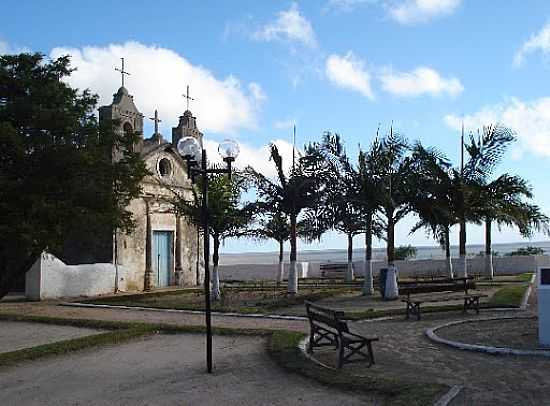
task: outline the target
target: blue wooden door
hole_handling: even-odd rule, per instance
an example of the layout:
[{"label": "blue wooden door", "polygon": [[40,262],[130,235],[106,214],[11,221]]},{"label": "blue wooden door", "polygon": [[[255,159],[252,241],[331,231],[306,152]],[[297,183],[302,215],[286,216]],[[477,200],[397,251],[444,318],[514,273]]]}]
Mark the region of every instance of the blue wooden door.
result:
[{"label": "blue wooden door", "polygon": [[155,282],[156,287],[165,287],[170,285],[170,276],[172,268],[172,232],[162,231],[153,231],[153,255]]}]

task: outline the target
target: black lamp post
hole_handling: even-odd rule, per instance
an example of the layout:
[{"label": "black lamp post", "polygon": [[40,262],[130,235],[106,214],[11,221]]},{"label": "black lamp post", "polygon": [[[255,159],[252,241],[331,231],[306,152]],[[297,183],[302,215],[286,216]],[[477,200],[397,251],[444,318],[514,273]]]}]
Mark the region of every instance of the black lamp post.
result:
[{"label": "black lamp post", "polygon": [[204,260],[204,273],[205,315],[207,340],[206,351],[207,369],[208,373],[212,373],[212,337],[211,314],[209,259],[210,255],[209,237],[208,192],[208,174],[227,174],[231,179],[231,165],[239,153],[239,146],[234,140],[225,140],[218,146],[218,151],[227,165],[227,169],[215,168],[207,169],[207,157],[206,150],[202,148],[196,138],[192,137],[185,137],[180,139],[177,145],[177,149],[181,156],[186,160],[188,168],[188,175],[194,184],[197,175],[202,177],[202,201],[201,220],[204,237],[204,246],[203,250]]}]

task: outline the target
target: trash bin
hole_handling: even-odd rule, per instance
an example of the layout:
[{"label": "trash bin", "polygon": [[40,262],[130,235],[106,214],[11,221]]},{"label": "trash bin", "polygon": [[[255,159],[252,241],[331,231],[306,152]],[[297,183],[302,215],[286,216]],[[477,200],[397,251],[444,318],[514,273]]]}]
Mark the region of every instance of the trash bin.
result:
[{"label": "trash bin", "polygon": [[395,266],[390,266],[387,271],[386,276],[386,282],[385,287],[384,298],[388,300],[393,300],[398,299],[399,294],[398,291],[397,277],[398,271]]}]

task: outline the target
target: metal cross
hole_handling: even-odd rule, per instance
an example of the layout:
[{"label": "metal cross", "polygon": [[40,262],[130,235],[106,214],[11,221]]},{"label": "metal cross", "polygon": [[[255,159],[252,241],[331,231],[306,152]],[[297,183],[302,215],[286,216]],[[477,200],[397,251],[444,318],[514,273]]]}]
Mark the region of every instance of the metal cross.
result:
[{"label": "metal cross", "polygon": [[130,73],[126,72],[124,69],[124,63],[125,59],[124,58],[120,58],[121,60],[121,69],[119,69],[115,67],[115,70],[121,73],[122,85],[123,88],[124,86],[124,75],[130,75]]},{"label": "metal cross", "polygon": [[194,101],[195,99],[190,97],[189,94],[189,86],[187,86],[187,90],[186,94],[183,95],[183,97],[187,99],[187,110],[189,110],[189,101],[192,100]]},{"label": "metal cross", "polygon": [[158,112],[159,111],[155,110],[154,117],[149,118],[154,121],[155,125],[155,134],[158,134],[158,123],[163,121],[158,118]]}]

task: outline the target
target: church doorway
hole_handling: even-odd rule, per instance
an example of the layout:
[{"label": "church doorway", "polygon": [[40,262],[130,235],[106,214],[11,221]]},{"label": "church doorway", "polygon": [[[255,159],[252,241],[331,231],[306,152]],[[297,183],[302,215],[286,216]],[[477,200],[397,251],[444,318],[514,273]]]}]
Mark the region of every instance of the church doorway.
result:
[{"label": "church doorway", "polygon": [[173,265],[173,233],[169,231],[153,231],[153,256],[154,282],[157,288],[166,287],[170,285]]}]

